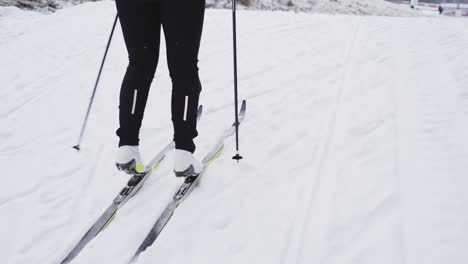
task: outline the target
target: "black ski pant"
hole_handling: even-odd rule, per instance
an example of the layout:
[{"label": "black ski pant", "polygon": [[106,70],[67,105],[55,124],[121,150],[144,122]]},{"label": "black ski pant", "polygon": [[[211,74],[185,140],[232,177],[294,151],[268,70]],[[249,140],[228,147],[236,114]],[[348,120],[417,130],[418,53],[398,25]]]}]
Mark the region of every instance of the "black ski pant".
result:
[{"label": "black ski pant", "polygon": [[116,0],[116,5],[129,58],[129,64],[121,86],[119,112],[119,118],[120,126],[116,133],[120,137],[119,145],[139,145],[139,134],[149,91],[158,64],[161,28],[162,26],[166,43],[168,69],[172,82],[172,91],[171,108],[176,148],[194,152],[195,146],[193,140],[198,134],[196,129],[197,123],[197,111],[200,93],[202,89],[198,73],[198,55],[203,25],[205,5],[205,0],[162,0],[158,1],[138,0]]}]

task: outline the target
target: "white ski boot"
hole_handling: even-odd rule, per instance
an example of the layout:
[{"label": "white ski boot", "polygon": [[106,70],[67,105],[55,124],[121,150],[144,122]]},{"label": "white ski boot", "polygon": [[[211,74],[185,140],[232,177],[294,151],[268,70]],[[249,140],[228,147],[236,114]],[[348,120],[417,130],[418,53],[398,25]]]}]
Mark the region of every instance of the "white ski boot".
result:
[{"label": "white ski boot", "polygon": [[139,175],[145,173],[145,167],[141,159],[139,150],[139,146],[132,146],[126,145],[118,148],[116,160],[116,165],[118,169],[132,175]]},{"label": "white ski boot", "polygon": [[192,153],[188,151],[179,149],[175,149],[174,166],[174,172],[177,177],[187,177],[196,176],[200,174],[203,169],[203,166],[200,161],[198,161]]}]

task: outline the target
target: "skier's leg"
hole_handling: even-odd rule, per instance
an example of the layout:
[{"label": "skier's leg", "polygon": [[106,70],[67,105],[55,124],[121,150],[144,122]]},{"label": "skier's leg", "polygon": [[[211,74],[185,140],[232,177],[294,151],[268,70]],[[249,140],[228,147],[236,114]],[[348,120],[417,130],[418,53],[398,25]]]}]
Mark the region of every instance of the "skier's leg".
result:
[{"label": "skier's leg", "polygon": [[160,37],[160,7],[159,3],[154,3],[130,0],[116,0],[116,4],[124,38],[128,53],[129,61],[126,73],[122,83],[120,94],[119,116],[120,126],[116,133],[120,138],[116,161],[117,168],[131,174],[139,174],[145,171],[145,167],[141,159],[138,148],[139,142],[139,134],[150,86],[153,79],[158,61]]},{"label": "skier's leg", "polygon": [[159,3],[155,3],[130,0],[116,0],[116,4],[124,38],[128,53],[129,58],[129,62],[125,76],[122,83],[120,94],[119,116],[120,126],[116,133],[120,137],[119,146],[124,146],[128,145],[135,146],[139,145],[139,133],[150,87],[158,63],[160,36],[160,7]]},{"label": "skier's leg", "polygon": [[187,151],[191,153],[195,152],[195,145],[193,140],[198,134],[196,129],[197,123],[197,111],[199,99],[199,95],[202,89],[198,73],[198,55],[203,25],[205,4],[205,0],[162,0],[161,5],[161,18],[166,41],[168,66],[172,82],[172,100],[171,104],[172,118],[174,129],[174,140],[176,145],[176,149]]}]

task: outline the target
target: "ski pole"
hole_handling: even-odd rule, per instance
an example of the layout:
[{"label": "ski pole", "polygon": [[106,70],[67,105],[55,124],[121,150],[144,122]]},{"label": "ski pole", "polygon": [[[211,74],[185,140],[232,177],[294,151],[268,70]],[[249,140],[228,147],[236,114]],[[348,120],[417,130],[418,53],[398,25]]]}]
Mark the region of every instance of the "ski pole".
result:
[{"label": "ski pole", "polygon": [[238,111],[238,97],[237,76],[237,60],[236,27],[236,0],[232,0],[232,10],[233,32],[233,53],[234,75],[234,90],[235,112],[235,119],[236,141],[236,153],[234,157],[233,155],[233,159],[238,161],[243,158],[239,153],[239,132]]},{"label": "ski pole", "polygon": [[92,94],[85,118],[83,123],[78,141],[78,144],[72,147],[79,151],[82,140],[86,127],[86,126],[88,119],[92,106],[94,99],[94,98],[98,85],[101,75],[106,58],[111,42],[116,25],[118,18],[118,13],[115,17],[111,32],[109,37],[105,51],[100,67],[98,74]]}]

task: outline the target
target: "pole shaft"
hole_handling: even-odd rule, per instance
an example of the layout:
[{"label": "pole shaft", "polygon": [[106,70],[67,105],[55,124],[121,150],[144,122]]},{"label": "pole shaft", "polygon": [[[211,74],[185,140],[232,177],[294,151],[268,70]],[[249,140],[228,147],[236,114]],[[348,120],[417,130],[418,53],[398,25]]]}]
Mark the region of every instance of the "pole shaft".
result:
[{"label": "pole shaft", "polygon": [[111,43],[118,18],[118,13],[115,17],[110,35],[107,44],[103,58],[100,67],[96,81],[94,87],[90,101],[84,121],[82,127],[77,145],[79,149],[86,127],[89,115],[90,114],[94,99],[96,92],[100,79],[105,62],[109,48]]},{"label": "pole shaft", "polygon": [[237,48],[236,27],[236,0],[232,0],[232,9],[233,31],[233,51],[234,73],[234,93],[235,107],[236,139],[236,153],[240,152],[239,151],[239,133],[238,129],[239,125],[238,120],[238,102],[237,71]]}]

